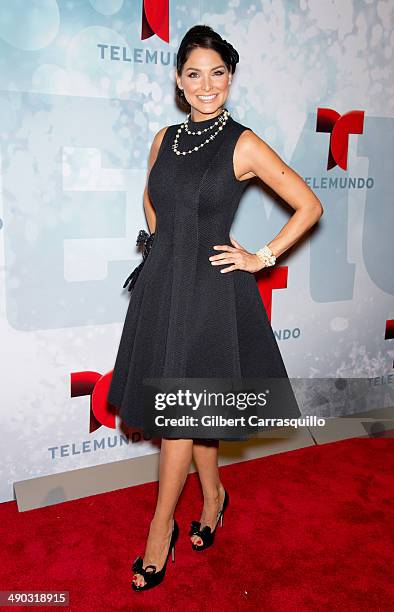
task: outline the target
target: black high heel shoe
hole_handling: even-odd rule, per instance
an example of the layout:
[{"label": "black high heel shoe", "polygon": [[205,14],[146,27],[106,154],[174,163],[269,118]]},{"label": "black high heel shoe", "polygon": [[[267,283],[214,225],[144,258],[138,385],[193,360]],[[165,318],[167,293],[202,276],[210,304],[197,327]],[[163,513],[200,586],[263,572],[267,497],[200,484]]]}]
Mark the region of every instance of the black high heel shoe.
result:
[{"label": "black high heel shoe", "polygon": [[[161,570],[157,571],[156,566],[150,564],[143,568],[143,558],[139,555],[132,564],[132,569],[134,573],[142,574],[146,584],[140,586],[132,582],[132,586],[133,590],[138,591],[146,590],[154,587],[160,584],[163,580],[165,575],[168,558],[171,551],[172,555],[172,562],[175,562],[175,544],[179,536],[179,527],[174,517],[173,522],[173,528],[168,553],[164,564]],[[153,569],[148,571],[148,567]]]},{"label": "black high heel shoe", "polygon": [[215,535],[217,526],[220,520],[220,525],[223,526],[223,520],[224,512],[228,505],[229,501],[229,495],[225,489],[225,495],[222,507],[217,516],[216,524],[213,530],[207,525],[200,529],[201,523],[197,521],[192,521],[189,533],[189,537],[195,535],[201,538],[203,543],[199,545],[192,542],[192,546],[193,550],[200,551],[205,549],[211,546],[214,542]]}]

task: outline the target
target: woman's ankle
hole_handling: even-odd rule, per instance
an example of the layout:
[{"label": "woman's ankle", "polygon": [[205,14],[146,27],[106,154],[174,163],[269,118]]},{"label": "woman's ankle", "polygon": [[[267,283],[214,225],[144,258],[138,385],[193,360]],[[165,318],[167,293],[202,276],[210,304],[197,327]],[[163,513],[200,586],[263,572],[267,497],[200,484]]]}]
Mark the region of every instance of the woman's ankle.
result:
[{"label": "woman's ankle", "polygon": [[171,532],[172,531],[173,523],[173,517],[163,517],[159,515],[154,515],[151,520],[150,526],[159,531]]},{"label": "woman's ankle", "polygon": [[212,491],[208,492],[204,492],[204,501],[207,502],[213,502],[218,503],[224,497],[225,489],[220,480],[216,487]]}]

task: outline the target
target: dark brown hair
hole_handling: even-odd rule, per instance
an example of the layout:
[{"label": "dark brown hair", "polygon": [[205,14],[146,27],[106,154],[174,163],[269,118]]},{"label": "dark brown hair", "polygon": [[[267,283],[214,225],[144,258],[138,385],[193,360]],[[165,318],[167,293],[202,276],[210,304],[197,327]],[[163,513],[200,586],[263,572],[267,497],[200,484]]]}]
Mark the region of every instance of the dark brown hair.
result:
[{"label": "dark brown hair", "polygon": [[[199,47],[208,49],[212,49],[219,54],[231,74],[235,73],[236,65],[239,61],[239,55],[235,48],[227,41],[223,38],[209,26],[205,25],[195,25],[186,32],[181,42],[177,53],[176,64],[178,75],[180,75],[185,64],[192,50]],[[190,111],[190,106],[185,97],[183,92],[176,83],[176,100],[182,108],[186,108]]]}]

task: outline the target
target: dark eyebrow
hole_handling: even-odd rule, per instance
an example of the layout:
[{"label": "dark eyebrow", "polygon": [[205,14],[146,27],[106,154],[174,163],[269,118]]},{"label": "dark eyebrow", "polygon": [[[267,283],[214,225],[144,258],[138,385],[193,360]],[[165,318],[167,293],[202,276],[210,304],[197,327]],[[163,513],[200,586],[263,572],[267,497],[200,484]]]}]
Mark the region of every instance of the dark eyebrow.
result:
[{"label": "dark eyebrow", "polygon": [[[218,66],[217,66],[211,69],[212,70],[214,70],[218,68],[225,68],[225,66],[224,65],[220,65]],[[200,69],[196,68],[189,67],[185,70],[194,70],[198,71]]]}]

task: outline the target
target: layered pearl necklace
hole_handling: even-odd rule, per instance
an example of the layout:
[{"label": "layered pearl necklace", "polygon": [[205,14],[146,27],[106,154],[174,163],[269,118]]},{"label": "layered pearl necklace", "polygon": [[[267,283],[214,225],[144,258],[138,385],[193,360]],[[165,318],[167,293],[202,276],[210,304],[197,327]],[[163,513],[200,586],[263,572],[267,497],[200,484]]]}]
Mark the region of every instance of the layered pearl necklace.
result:
[{"label": "layered pearl necklace", "polygon": [[[173,142],[172,147],[173,150],[176,155],[183,155],[190,154],[195,151],[196,151],[208,143],[215,138],[220,131],[224,128],[230,115],[229,111],[225,108],[222,113],[218,116],[217,120],[213,124],[206,128],[200,130],[194,131],[189,130],[189,121],[191,118],[191,113],[187,116],[187,120],[183,123],[181,125],[178,129]],[[189,135],[200,135],[213,129],[216,126],[218,126],[217,130],[207,138],[204,140],[199,145],[195,146],[191,149],[184,151],[178,151],[178,141],[183,128]]]}]

